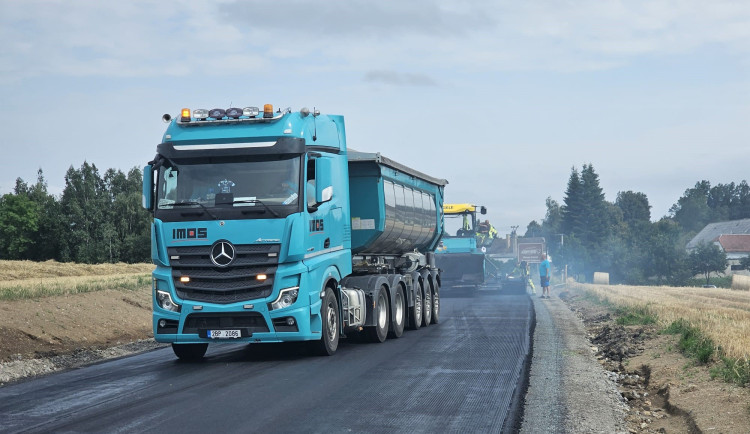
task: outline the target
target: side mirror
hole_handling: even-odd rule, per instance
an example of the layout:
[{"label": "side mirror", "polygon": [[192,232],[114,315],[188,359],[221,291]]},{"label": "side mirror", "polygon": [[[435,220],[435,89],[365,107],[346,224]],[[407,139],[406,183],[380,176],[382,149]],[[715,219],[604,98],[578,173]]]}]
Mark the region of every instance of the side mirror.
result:
[{"label": "side mirror", "polygon": [[150,165],[148,165],[143,167],[143,175],[142,198],[142,206],[146,209],[152,211],[153,209],[153,199],[154,195],[153,178],[153,167]]},{"label": "side mirror", "polygon": [[480,209],[480,213],[483,215],[487,214],[487,210],[485,206],[481,206]]},{"label": "side mirror", "polygon": [[317,203],[322,203],[330,201],[333,197],[332,174],[332,160],[329,158],[323,157],[315,159],[315,177],[316,186],[315,199]]}]

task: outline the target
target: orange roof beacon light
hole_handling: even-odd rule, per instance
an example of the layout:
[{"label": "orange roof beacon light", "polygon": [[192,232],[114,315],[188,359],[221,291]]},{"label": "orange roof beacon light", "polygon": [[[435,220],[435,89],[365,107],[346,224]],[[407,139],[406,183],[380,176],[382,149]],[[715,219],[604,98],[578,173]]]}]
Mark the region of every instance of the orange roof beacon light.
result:
[{"label": "orange roof beacon light", "polygon": [[273,105],[271,104],[265,104],[264,107],[264,112],[263,117],[266,118],[272,118],[273,116]]},{"label": "orange roof beacon light", "polygon": [[187,108],[183,108],[181,111],[181,122],[190,122],[191,120],[191,114],[190,109]]}]

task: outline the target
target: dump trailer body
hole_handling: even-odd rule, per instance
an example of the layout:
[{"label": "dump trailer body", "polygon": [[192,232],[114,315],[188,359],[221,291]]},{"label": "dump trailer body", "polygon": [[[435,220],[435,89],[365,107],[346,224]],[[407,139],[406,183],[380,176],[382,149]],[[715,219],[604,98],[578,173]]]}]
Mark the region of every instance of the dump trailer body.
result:
[{"label": "dump trailer body", "polygon": [[352,229],[352,254],[375,254],[398,255],[416,250],[423,252],[433,252],[443,232],[442,217],[440,211],[442,204],[442,190],[447,181],[443,179],[437,179],[400,164],[377,153],[367,153],[348,150]]}]

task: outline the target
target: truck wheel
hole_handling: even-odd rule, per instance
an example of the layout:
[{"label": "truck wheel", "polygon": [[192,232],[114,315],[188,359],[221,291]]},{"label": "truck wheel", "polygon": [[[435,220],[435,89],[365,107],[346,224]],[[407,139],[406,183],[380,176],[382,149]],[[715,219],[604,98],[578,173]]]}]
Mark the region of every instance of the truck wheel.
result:
[{"label": "truck wheel", "polygon": [[422,287],[421,283],[417,283],[414,293],[414,305],[410,308],[409,313],[409,329],[416,330],[420,328],[422,323]]},{"label": "truck wheel", "polygon": [[207,351],[208,345],[207,343],[199,344],[177,344],[173,343],[172,348],[174,353],[179,359],[187,361],[197,361],[202,359]]},{"label": "truck wheel", "polygon": [[439,324],[440,308],[440,298],[439,291],[440,289],[439,284],[435,283],[435,289],[433,293],[432,302],[432,324]]},{"label": "truck wheel", "polygon": [[422,324],[425,327],[430,325],[432,317],[432,311],[433,307],[432,300],[432,292],[430,288],[429,283],[424,289],[423,313],[422,318],[423,319]]},{"label": "truck wheel", "polygon": [[403,287],[399,285],[394,298],[394,304],[393,308],[394,314],[389,332],[387,337],[394,338],[398,338],[402,336],[405,327],[406,317],[406,306]]},{"label": "truck wheel", "polygon": [[382,285],[377,294],[377,301],[374,313],[375,326],[367,327],[367,333],[368,337],[371,342],[381,343],[385,341],[387,336],[390,320],[388,297],[385,289]]},{"label": "truck wheel", "polygon": [[332,290],[327,286],[321,308],[322,328],[320,341],[315,341],[315,351],[318,355],[325,356],[331,356],[336,352],[339,341],[339,319],[338,302]]}]

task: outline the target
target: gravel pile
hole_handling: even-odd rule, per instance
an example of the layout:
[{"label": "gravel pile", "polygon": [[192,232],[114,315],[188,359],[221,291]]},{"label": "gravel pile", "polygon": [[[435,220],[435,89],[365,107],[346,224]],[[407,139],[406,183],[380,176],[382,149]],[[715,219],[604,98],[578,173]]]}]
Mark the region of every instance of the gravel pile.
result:
[{"label": "gravel pile", "polygon": [[106,348],[80,349],[68,354],[40,354],[38,358],[26,359],[17,354],[12,361],[0,363],[0,385],[29,377],[37,376],[87,365],[104,360],[122,357],[133,354],[152,350],[167,345],[158,343],[151,338]]}]

